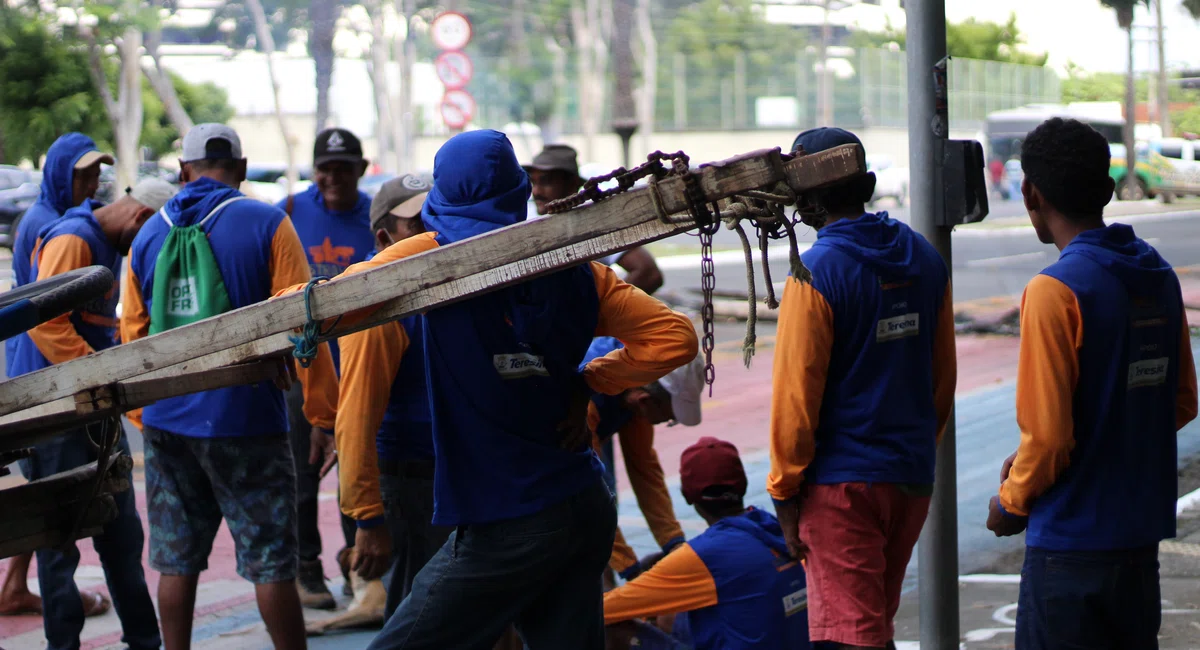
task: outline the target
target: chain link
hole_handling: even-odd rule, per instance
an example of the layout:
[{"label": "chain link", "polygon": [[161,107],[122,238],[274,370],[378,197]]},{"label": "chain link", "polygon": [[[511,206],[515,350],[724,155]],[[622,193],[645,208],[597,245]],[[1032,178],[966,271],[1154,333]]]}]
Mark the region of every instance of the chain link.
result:
[{"label": "chain link", "polygon": [[[627,191],[633,187],[637,181],[650,176],[661,179],[672,174],[683,176],[686,184],[689,173],[690,158],[683,152],[667,153],[656,151],[648,155],[647,161],[629,170],[622,167],[604,175],[591,178],[585,182],[583,188],[574,195],[550,202],[546,207],[547,214],[555,214],[565,212],[583,205],[589,201],[595,203]],[[618,186],[602,191],[598,186],[614,180],[618,182]],[[673,168],[669,171],[662,162],[670,161]]]}]

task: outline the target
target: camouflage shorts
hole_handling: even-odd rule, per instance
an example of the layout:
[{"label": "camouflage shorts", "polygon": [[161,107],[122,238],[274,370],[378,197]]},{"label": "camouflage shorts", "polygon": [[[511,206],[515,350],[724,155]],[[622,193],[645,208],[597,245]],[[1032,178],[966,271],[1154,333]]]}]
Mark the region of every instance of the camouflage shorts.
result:
[{"label": "camouflage shorts", "polygon": [[150,566],[165,575],[196,575],[208,568],[208,557],[223,518],[227,524],[235,544],[238,575],[255,584],[294,581],[298,564],[297,527],[294,465],[286,434],[220,438],[197,438],[181,436],[146,426],[144,432],[147,505],[150,534]]}]

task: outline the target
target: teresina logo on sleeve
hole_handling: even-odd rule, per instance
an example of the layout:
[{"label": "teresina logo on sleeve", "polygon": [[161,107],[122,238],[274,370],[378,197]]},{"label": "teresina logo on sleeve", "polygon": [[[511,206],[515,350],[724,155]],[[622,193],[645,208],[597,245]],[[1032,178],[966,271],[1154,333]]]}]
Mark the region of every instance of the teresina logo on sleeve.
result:
[{"label": "teresina logo on sleeve", "polygon": [[789,617],[807,608],[807,600],[806,587],[799,590],[788,594],[783,597],[783,601],[785,616]]},{"label": "teresina logo on sleeve", "polygon": [[917,335],[919,331],[919,313],[913,312],[907,314],[879,320],[877,326],[876,337],[878,343]]},{"label": "teresina logo on sleeve", "polygon": [[498,374],[504,379],[517,379],[535,376],[550,376],[544,365],[544,357],[527,353],[516,353],[514,354],[498,354],[493,357],[494,366]]},{"label": "teresina logo on sleeve", "polygon": [[1133,388],[1165,384],[1169,359],[1168,357],[1158,357],[1160,358],[1148,359],[1134,362],[1129,365],[1127,388]]}]

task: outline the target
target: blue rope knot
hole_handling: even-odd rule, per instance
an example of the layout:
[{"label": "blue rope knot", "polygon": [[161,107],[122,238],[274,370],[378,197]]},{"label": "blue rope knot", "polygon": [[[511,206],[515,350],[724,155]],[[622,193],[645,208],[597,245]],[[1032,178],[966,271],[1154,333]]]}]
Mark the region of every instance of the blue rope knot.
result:
[{"label": "blue rope knot", "polygon": [[288,339],[294,345],[293,354],[302,368],[308,368],[317,356],[321,337],[328,336],[336,328],[342,317],[338,316],[327,329],[322,330],[320,321],[313,318],[312,303],[312,290],[318,283],[331,279],[325,276],[312,277],[305,287],[304,292],[307,321],[302,327],[300,335],[289,335]]}]

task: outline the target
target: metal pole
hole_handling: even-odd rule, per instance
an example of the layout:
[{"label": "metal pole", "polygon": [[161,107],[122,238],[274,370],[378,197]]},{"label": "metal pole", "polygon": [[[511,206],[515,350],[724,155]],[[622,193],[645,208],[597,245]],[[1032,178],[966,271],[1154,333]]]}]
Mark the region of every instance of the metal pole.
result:
[{"label": "metal pole", "polygon": [[1163,0],[1154,0],[1156,19],[1156,31],[1158,66],[1158,107],[1160,124],[1162,129],[1162,137],[1172,137],[1172,129],[1170,112],[1168,76],[1165,49],[1163,13]]},{"label": "metal pole", "polygon": [[[948,127],[944,114],[940,116],[935,90],[934,66],[947,55],[945,24],[945,0],[909,0],[907,7],[908,118],[911,179],[911,225],[935,246],[951,271],[951,228],[940,225],[944,211],[943,185],[941,164]],[[959,646],[959,616],[955,422],[953,412],[937,454],[935,486],[929,514],[918,544],[921,650],[956,650]]]}]

